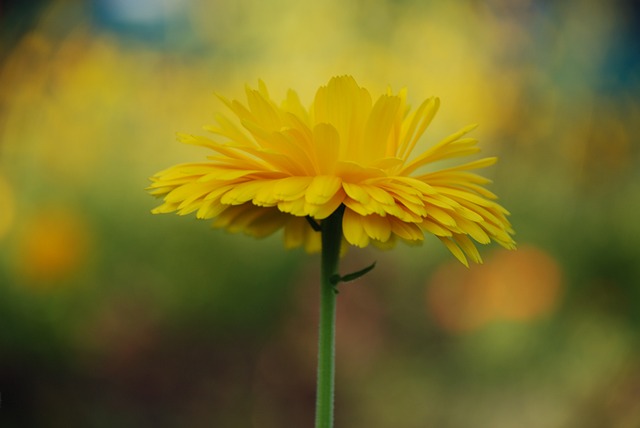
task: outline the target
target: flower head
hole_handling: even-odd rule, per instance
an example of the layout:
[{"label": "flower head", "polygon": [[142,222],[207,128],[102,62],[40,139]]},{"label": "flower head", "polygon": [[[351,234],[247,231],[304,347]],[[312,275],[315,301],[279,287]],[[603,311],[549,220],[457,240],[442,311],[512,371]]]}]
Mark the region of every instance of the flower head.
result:
[{"label": "flower head", "polygon": [[153,213],[177,212],[180,216],[194,212],[199,219],[214,219],[214,226],[261,237],[283,228],[286,247],[304,246],[308,251],[320,250],[320,236],[308,225],[308,219],[320,222],[344,204],[343,227],[344,238],[348,244],[364,247],[371,243],[386,247],[398,240],[423,241],[425,231],[438,237],[461,262],[467,265],[467,257],[476,262],[482,261],[472,239],[484,245],[492,240],[507,248],[513,248],[512,229],[506,217],[509,213],[493,199],[497,197],[483,187],[489,180],[470,171],[495,164],[496,157],[485,158],[442,169],[425,171],[425,167],[441,160],[470,155],[479,151],[476,139],[465,137],[476,125],[467,126],[417,155],[412,152],[438,110],[439,98],[429,98],[412,112],[406,103],[406,90],[393,95],[390,91],[373,100],[369,92],[349,76],[333,77],[327,85],[319,88],[310,109],[304,108],[295,91],[289,90],[285,100],[279,105],[272,100],[264,83],[260,82],[257,90],[246,87],[247,105],[219,97],[238,120],[233,121],[219,114],[216,126],[204,127],[216,138],[179,134],[180,142],[207,147],[214,152],[203,162],[176,165],[153,175],[150,193],[165,200]]}]

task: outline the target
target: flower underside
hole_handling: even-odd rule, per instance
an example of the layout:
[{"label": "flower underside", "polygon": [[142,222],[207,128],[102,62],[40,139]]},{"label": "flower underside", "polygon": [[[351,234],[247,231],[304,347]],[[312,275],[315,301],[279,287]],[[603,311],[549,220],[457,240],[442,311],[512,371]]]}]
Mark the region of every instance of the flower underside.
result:
[{"label": "flower underside", "polygon": [[506,248],[514,248],[513,231],[506,217],[509,213],[495,201],[496,196],[483,186],[491,181],[471,171],[495,164],[496,158],[488,157],[429,172],[420,172],[428,165],[441,160],[468,156],[478,152],[477,140],[465,136],[476,127],[468,126],[444,139],[418,155],[411,154],[438,110],[439,98],[429,98],[412,112],[407,105],[405,89],[396,95],[388,91],[376,100],[350,76],[335,77],[317,91],[314,101],[309,110],[303,107],[295,91],[289,90],[286,99],[279,105],[272,100],[264,83],[260,82],[257,90],[246,87],[247,105],[218,96],[238,120],[218,115],[215,126],[205,127],[215,138],[183,134],[178,137],[183,143],[204,146],[213,152],[205,162],[180,164],[159,172],[151,178],[150,193],[165,200],[152,213],[177,212],[180,216],[195,212],[198,219],[213,219],[215,227],[262,237],[284,228],[284,244],[290,248],[300,246],[311,252],[320,250],[320,237],[309,225],[307,217],[319,223],[344,204],[343,227],[344,239],[349,244],[363,248],[371,243],[381,247],[391,247],[397,239],[414,243],[423,240],[425,232],[437,236],[462,263],[482,261],[473,241],[484,244],[494,241]]}]

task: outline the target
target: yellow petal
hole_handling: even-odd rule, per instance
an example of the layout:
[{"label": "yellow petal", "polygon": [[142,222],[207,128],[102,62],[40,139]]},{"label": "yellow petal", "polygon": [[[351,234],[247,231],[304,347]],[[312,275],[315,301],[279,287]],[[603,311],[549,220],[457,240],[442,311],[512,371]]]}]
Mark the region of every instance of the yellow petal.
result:
[{"label": "yellow petal", "polygon": [[382,95],[376,102],[371,111],[366,123],[363,142],[363,147],[360,147],[359,159],[365,163],[384,158],[387,154],[387,148],[388,138],[397,117],[397,112],[400,106],[400,97],[394,96]]},{"label": "yellow petal", "polygon": [[321,248],[321,234],[312,230],[305,218],[298,218],[294,217],[289,219],[285,225],[284,232],[284,246],[289,249],[303,246],[306,252],[311,253],[319,252]]},{"label": "yellow petal", "polygon": [[303,245],[306,231],[305,229],[310,227],[305,219],[291,218],[285,226],[284,231],[284,243],[285,247],[290,249],[298,247]]},{"label": "yellow petal", "polygon": [[213,218],[218,215],[228,207],[224,205],[217,201],[213,200],[203,201],[196,214],[196,218],[201,219],[208,219]]},{"label": "yellow petal", "polygon": [[[401,134],[402,140],[399,147],[398,156],[406,160],[413,150],[417,142],[424,133],[436,114],[440,104],[439,98],[431,97],[424,101],[415,112],[414,114],[409,116],[403,123]],[[415,131],[420,123],[420,127],[416,133]]]},{"label": "yellow petal", "polygon": [[234,187],[235,183],[232,183],[227,185],[221,186],[214,188],[206,195],[204,199],[205,201],[212,200],[219,200],[226,192],[230,190]]},{"label": "yellow petal", "polygon": [[451,230],[441,225],[436,222],[429,219],[424,219],[420,224],[420,226],[429,232],[437,236],[452,236]]},{"label": "yellow petal", "polygon": [[170,202],[181,202],[195,194],[199,196],[198,197],[207,193],[212,190],[211,185],[204,183],[192,182],[176,188],[166,195],[165,201]]},{"label": "yellow petal", "polygon": [[320,251],[322,246],[321,239],[321,234],[314,231],[309,227],[306,228],[304,239],[304,248],[307,253],[316,253]]},{"label": "yellow petal", "polygon": [[244,205],[231,206],[227,206],[215,219],[213,223],[213,227],[220,228],[226,228],[230,226],[235,220],[237,218],[245,213],[250,212],[256,212],[254,211],[261,208],[254,207],[250,204],[242,204]]},{"label": "yellow petal", "polygon": [[166,202],[150,211],[154,214],[160,214],[173,212],[177,209],[178,205],[177,203],[172,203]]},{"label": "yellow petal", "polygon": [[341,188],[330,200],[320,205],[310,204],[309,203],[305,204],[305,209],[308,215],[312,217],[317,220],[321,220],[326,218],[330,216],[343,202],[346,196],[343,190]]},{"label": "yellow petal", "polygon": [[374,214],[365,217],[361,217],[362,225],[365,231],[369,237],[382,242],[386,242],[389,238],[391,234],[391,228],[389,222],[389,220],[385,217]]},{"label": "yellow petal", "polygon": [[359,183],[368,179],[380,177],[386,177],[386,173],[382,169],[373,167],[366,167],[351,161],[338,161],[336,167],[336,175],[342,177],[344,181],[347,181],[351,183]]},{"label": "yellow petal", "polygon": [[427,215],[436,219],[440,223],[446,226],[451,226],[455,227],[457,223],[455,219],[448,213],[444,210],[434,206],[429,206],[431,207],[427,207]]},{"label": "yellow petal", "polygon": [[224,116],[218,113],[215,117],[218,124],[218,126],[204,126],[203,129],[214,134],[226,137],[228,140],[251,146],[255,144],[241,129]]},{"label": "yellow petal", "polygon": [[395,157],[387,157],[379,160],[374,163],[373,167],[381,169],[387,171],[391,170],[395,170],[403,165],[404,161],[402,159]]},{"label": "yellow petal", "polygon": [[279,116],[277,107],[259,91],[253,90],[247,87],[246,91],[247,99],[250,111],[258,124],[265,129],[270,130],[278,130],[281,126],[281,121]]},{"label": "yellow petal", "polygon": [[490,242],[490,238],[487,234],[477,223],[467,220],[463,218],[457,218],[457,224],[461,231],[469,235],[478,242],[482,244],[487,244]]},{"label": "yellow petal", "polygon": [[312,181],[312,177],[287,177],[276,182],[273,189],[273,197],[279,201],[286,201],[295,200],[303,197]]},{"label": "yellow petal", "polygon": [[332,125],[337,132],[341,141],[350,143],[344,145],[340,154],[354,160],[354,153],[357,154],[357,147],[363,139],[364,125],[372,106],[371,96],[367,90],[358,86],[352,76],[339,76],[331,79],[328,84],[317,91],[313,106],[313,114],[315,123],[324,123]]},{"label": "yellow petal", "polygon": [[466,254],[468,256],[476,263],[482,263],[481,257],[477,249],[473,243],[468,236],[460,234],[454,234],[453,238],[455,241],[462,249]]},{"label": "yellow petal", "polygon": [[369,237],[365,231],[361,222],[362,216],[347,208],[344,213],[343,218],[343,232],[345,238],[349,244],[363,248],[367,246],[370,240]]},{"label": "yellow petal", "polygon": [[332,174],[335,170],[339,155],[340,147],[340,136],[334,127],[325,123],[320,123],[313,128],[313,139],[315,150],[315,155],[319,169],[321,174]]},{"label": "yellow petal", "polygon": [[221,197],[221,203],[228,205],[239,205],[247,202],[253,200],[259,190],[263,185],[263,180],[254,180],[243,183],[239,183]]},{"label": "yellow petal", "polygon": [[285,156],[289,159],[289,163],[294,164],[306,174],[311,174],[314,170],[314,164],[310,156],[310,151],[305,146],[305,141],[299,141],[299,138],[304,138],[304,135],[297,134],[292,137],[291,133],[267,130],[258,124],[246,121],[241,122],[251,133],[256,139],[263,149],[262,153],[277,153]]},{"label": "yellow petal", "polygon": [[319,205],[323,204],[331,200],[342,187],[342,181],[340,177],[332,176],[315,176],[312,180],[306,191],[305,198],[308,203]]},{"label": "yellow petal", "polygon": [[413,223],[407,223],[403,221],[392,218],[389,218],[392,232],[401,238],[410,241],[420,241],[424,239],[424,235],[420,228],[417,224]]},{"label": "yellow petal", "polygon": [[482,206],[487,207],[492,207],[497,206],[494,201],[490,201],[480,196],[468,191],[446,187],[435,186],[435,188],[442,194],[448,195],[454,197],[462,203],[463,200]]},{"label": "yellow petal", "polygon": [[[258,148],[243,146],[237,148],[264,162],[267,165],[262,165],[261,169],[268,171],[278,171],[286,173],[289,175],[306,175],[304,164],[286,154],[277,151],[272,149],[260,147]],[[243,123],[247,124],[250,122],[245,122]],[[248,163],[247,169],[250,167]]]},{"label": "yellow petal", "polygon": [[252,220],[245,228],[244,231],[248,234],[255,237],[260,238],[268,236],[280,229],[287,221],[287,215],[278,211],[277,209],[260,209],[261,215]]},{"label": "yellow petal", "polygon": [[367,191],[360,185],[351,183],[343,182],[342,185],[346,193],[350,198],[363,204],[366,204],[370,201],[371,197]]},{"label": "yellow petal", "polygon": [[376,185],[362,185],[363,189],[375,200],[383,204],[387,205],[391,205],[395,203],[394,199],[388,192]]},{"label": "yellow petal", "polygon": [[484,222],[484,218],[476,212],[461,205],[455,208],[456,215],[457,214],[466,219],[476,223],[480,223]]},{"label": "yellow petal", "polygon": [[253,174],[261,172],[261,170],[232,169],[222,167],[224,168],[211,168],[211,172],[204,175],[197,180],[199,182],[204,182],[214,180],[228,181],[233,180]]},{"label": "yellow petal", "polygon": [[437,193],[435,189],[427,183],[424,182],[412,177],[399,176],[395,176],[393,179],[393,183],[396,187],[401,186],[405,192],[415,194],[421,196],[421,193],[427,195],[432,195]]},{"label": "yellow petal", "polygon": [[456,258],[467,267],[469,267],[469,264],[464,253],[457,244],[448,237],[442,237],[438,236],[439,239]]},{"label": "yellow petal", "polygon": [[477,125],[470,125],[444,139],[437,144],[431,147],[404,167],[401,172],[402,175],[408,175],[420,167],[439,157],[439,153],[446,149],[446,147],[477,127]]},{"label": "yellow petal", "polygon": [[278,181],[276,180],[265,180],[263,185],[259,188],[255,195],[253,199],[253,204],[260,206],[274,206],[279,201],[275,194],[275,188]]},{"label": "yellow petal", "polygon": [[303,123],[308,124],[309,122],[309,118],[307,110],[303,107],[298,95],[296,92],[291,89],[287,91],[287,96],[285,100],[282,105],[282,108],[288,113],[295,118],[299,118]]},{"label": "yellow petal", "polygon": [[306,217],[308,214],[306,210],[306,204],[305,200],[302,196],[301,198],[295,200],[279,202],[277,205],[278,209],[283,212],[296,216],[301,217]]},{"label": "yellow petal", "polygon": [[363,204],[359,202],[347,197],[344,200],[344,205],[360,215],[364,216],[376,213],[380,215],[385,215],[386,211],[384,210],[383,206],[375,201],[371,200],[367,204]]},{"label": "yellow petal", "polygon": [[252,204],[247,204],[247,208],[237,214],[230,223],[225,226],[226,230],[232,233],[247,232],[250,225],[259,219],[269,211],[263,208],[253,206]]}]

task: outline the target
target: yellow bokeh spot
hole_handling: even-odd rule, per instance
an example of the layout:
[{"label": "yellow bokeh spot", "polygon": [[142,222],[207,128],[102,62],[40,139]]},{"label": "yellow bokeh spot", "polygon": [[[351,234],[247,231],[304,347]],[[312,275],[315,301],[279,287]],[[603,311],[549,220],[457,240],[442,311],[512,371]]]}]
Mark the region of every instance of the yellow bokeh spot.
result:
[{"label": "yellow bokeh spot", "polygon": [[517,321],[528,321],[536,319],[548,314],[554,310],[560,298],[562,287],[562,276],[558,265],[553,258],[541,250],[531,247],[524,247],[515,252],[499,251],[491,260],[485,269],[480,269],[475,282],[485,288],[486,304],[496,318]]},{"label": "yellow bokeh spot", "polygon": [[560,300],[563,287],[561,269],[555,260],[542,250],[529,246],[525,246],[514,252],[500,250],[488,259],[484,265],[466,269],[458,265],[447,264],[437,270],[428,283],[426,293],[428,309],[435,322],[444,330],[452,332],[461,332],[474,331],[494,321],[530,322],[541,318],[553,312]]},{"label": "yellow bokeh spot", "polygon": [[16,269],[18,275],[26,282],[46,288],[59,282],[70,278],[82,268],[87,261],[91,246],[89,231],[86,219],[78,213],[64,209],[42,209],[36,216],[26,220],[23,231],[18,238]]}]

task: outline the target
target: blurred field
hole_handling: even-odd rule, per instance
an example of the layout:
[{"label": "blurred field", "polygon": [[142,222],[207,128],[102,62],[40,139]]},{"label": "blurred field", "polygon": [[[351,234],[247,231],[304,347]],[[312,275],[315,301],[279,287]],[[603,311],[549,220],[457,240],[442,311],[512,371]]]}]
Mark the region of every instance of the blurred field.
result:
[{"label": "blurred field", "polygon": [[199,160],[205,151],[176,143],[175,132],[197,133],[222,109],[213,92],[242,99],[244,86],[263,78],[277,99],[291,86],[310,104],[314,90],[336,74],[351,74],[374,93],[407,86],[413,105],[434,94],[441,98],[441,109],[422,145],[475,121],[484,153],[501,157],[489,171],[501,203],[510,210],[520,249],[516,253],[482,247],[485,264],[466,270],[434,239],[417,248],[399,247],[389,252],[353,249],[342,264],[345,272],[378,260],[376,271],[340,291],[338,317],[336,427],[631,428],[640,426],[640,176],[638,136],[640,132],[640,9],[632,2],[500,0],[444,2],[409,0],[230,1],[182,0],[57,0],[30,2],[0,1],[0,418],[4,427],[311,427],[313,422],[319,257],[283,250],[280,235],[261,240],[227,234],[191,217],[150,215],[156,201],[145,193],[149,175],[174,163]]}]

